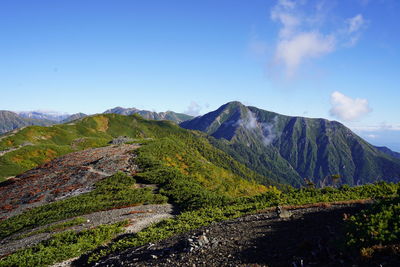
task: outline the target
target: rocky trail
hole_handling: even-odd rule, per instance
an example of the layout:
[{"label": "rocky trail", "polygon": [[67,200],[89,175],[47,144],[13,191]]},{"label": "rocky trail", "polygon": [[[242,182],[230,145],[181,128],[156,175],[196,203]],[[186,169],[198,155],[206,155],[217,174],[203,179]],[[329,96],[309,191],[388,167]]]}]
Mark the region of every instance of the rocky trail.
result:
[{"label": "rocky trail", "polygon": [[[99,181],[120,171],[134,175],[138,168],[134,161],[135,155],[132,151],[138,148],[139,144],[119,144],[105,147],[84,150],[62,156],[0,184],[0,215],[5,219],[19,214],[28,209],[84,193],[89,192],[94,189],[94,184]],[[0,257],[10,254],[20,249],[29,247],[48,239],[55,234],[66,230],[80,231],[101,225],[114,223],[127,220],[129,223],[123,234],[135,233],[152,224],[167,218],[173,217],[175,212],[171,204],[133,205],[129,207],[111,209],[92,213],[56,222],[12,235],[0,241]],[[74,220],[79,221],[73,226],[66,227],[55,231],[50,227]],[[158,191],[157,185],[136,183],[135,188],[149,188],[154,192]],[[61,263],[61,266],[68,266],[71,260]]]},{"label": "rocky trail", "polygon": [[[356,256],[355,251],[343,251],[338,244],[342,242],[341,238],[344,234],[344,216],[355,213],[366,207],[365,203],[353,203],[328,206],[316,206],[290,210],[291,218],[281,218],[273,211],[250,215],[228,221],[213,224],[209,226],[153,244],[129,249],[121,253],[109,256],[96,264],[96,266],[188,266],[192,267],[199,266],[290,266],[294,267],[307,266],[400,266],[400,258],[381,256],[368,262],[368,265]],[[76,266],[80,266],[79,260]]]},{"label": "rocky trail", "polygon": [[91,191],[96,182],[119,171],[135,174],[137,167],[133,162],[135,155],[131,152],[140,146],[136,144],[125,144],[117,146],[110,146],[85,150],[72,153],[66,155],[55,159],[40,166],[8,180],[0,184],[0,218],[3,219],[19,214],[27,209],[76,195]]},{"label": "rocky trail", "polygon": [[[125,220],[129,220],[129,226],[125,228],[125,233],[134,233],[139,231],[145,227],[160,220],[172,217],[174,212],[171,204],[165,204],[161,205],[143,205],[118,209],[96,212],[78,217],[86,219],[84,223],[69,228],[66,230],[82,231],[80,230],[89,229],[104,224],[110,224]],[[73,218],[61,221],[30,230],[25,232],[16,234],[5,239],[0,242],[0,256],[8,254],[19,249],[31,246],[51,237],[56,232],[48,233],[41,233],[21,239],[17,238],[22,234],[26,234],[30,232],[39,230],[55,224],[73,219]]]}]

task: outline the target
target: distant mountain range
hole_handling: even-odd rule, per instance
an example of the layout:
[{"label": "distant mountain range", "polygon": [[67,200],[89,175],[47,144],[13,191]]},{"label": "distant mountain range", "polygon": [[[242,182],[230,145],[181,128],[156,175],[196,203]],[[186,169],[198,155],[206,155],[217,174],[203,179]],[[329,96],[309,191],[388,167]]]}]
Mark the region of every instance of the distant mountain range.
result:
[{"label": "distant mountain range", "polygon": [[[0,134],[20,128],[25,126],[34,125],[47,126],[55,124],[70,122],[85,117],[89,115],[83,113],[69,114],[63,114],[55,112],[29,111],[25,112],[0,111]],[[152,111],[142,110],[134,108],[127,108],[117,107],[115,108],[106,110],[103,114],[115,113],[113,114],[127,115],[138,114],[147,119],[158,120],[168,120],[176,123],[180,123],[186,120],[193,118],[192,116],[180,113],[176,113],[171,111],[157,113]]]},{"label": "distant mountain range", "polygon": [[[157,112],[128,108],[117,107],[103,112],[124,115],[138,114],[147,119],[158,120],[169,120],[180,124],[184,129],[199,130],[208,134],[211,143],[251,169],[266,177],[270,178],[279,183],[288,183],[295,186],[304,185],[305,178],[320,186],[334,183],[332,175],[338,174],[342,177],[339,182],[353,185],[362,184],[379,180],[396,181],[400,180],[400,153],[395,152],[386,147],[375,147],[358,136],[339,122],[320,119],[287,116],[244,105],[239,102],[231,102],[222,106],[217,110],[195,118],[188,115],[170,111],[164,112]],[[18,114],[10,111],[0,111],[0,133],[4,133],[21,127],[33,125],[47,126],[60,123],[66,123],[86,117],[86,114],[80,113],[69,115],[48,114],[39,112],[26,112]]]},{"label": "distant mountain range", "polygon": [[142,116],[142,117],[146,119],[159,120],[167,120],[179,123],[193,118],[194,117],[186,114],[178,113],[176,113],[172,111],[160,112],[159,113],[151,111],[144,110],[140,110],[135,108],[129,108],[115,107],[117,108],[109,109],[102,113],[107,114],[111,113],[115,114],[126,115],[138,114]]},{"label": "distant mountain range", "polygon": [[22,117],[16,113],[9,111],[1,110],[0,113],[0,134],[3,133],[16,129],[23,127],[34,125],[47,126],[54,124],[54,122],[49,120],[43,119],[26,118]]},{"label": "distant mountain range", "polygon": [[[248,107],[238,102],[230,102],[211,112],[179,124],[183,128],[202,131],[214,137],[213,144],[250,168],[281,183],[288,183],[295,186],[303,185],[305,178],[320,186],[338,182],[352,185],[363,184],[380,180],[393,181],[400,181],[400,161],[397,153],[387,148],[377,148],[365,141],[339,122],[322,119],[316,119],[286,116],[252,107]],[[333,181],[332,175],[341,175],[340,181]]]},{"label": "distant mountain range", "polygon": [[50,111],[49,112],[43,111],[23,111],[21,112],[16,112],[20,117],[25,118],[31,119],[46,120],[57,122],[60,122],[66,119],[71,115],[68,114]]}]

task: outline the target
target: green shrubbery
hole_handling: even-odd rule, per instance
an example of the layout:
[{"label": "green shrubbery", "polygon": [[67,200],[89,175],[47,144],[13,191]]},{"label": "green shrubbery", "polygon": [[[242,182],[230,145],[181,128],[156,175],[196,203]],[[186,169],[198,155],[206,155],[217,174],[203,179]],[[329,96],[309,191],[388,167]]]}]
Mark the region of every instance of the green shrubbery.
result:
[{"label": "green shrubbery", "polygon": [[94,251],[87,256],[87,261],[91,263],[95,262],[99,259],[114,252],[128,248],[142,245],[164,239],[177,234],[182,233],[216,222],[234,218],[247,214],[256,213],[257,211],[283,204],[288,205],[310,204],[314,203],[355,200],[379,197],[390,197],[397,192],[399,188],[398,184],[377,183],[377,184],[354,187],[350,187],[315,189],[306,188],[298,189],[292,189],[287,192],[283,193],[278,190],[269,190],[268,192],[252,197],[245,197],[232,200],[228,205],[223,205],[211,206],[184,212],[175,218],[166,220],[147,228],[136,234],[128,236],[110,244],[109,246]]},{"label": "green shrubbery", "polygon": [[348,245],[358,248],[367,248],[376,245],[389,245],[395,243],[399,244],[400,238],[400,197],[395,197],[397,198],[380,200],[367,210],[363,210],[358,214],[349,218],[347,224],[348,228],[347,241]]},{"label": "green shrubbery", "polygon": [[119,233],[123,232],[123,226],[127,225],[126,221],[110,225],[102,225],[95,228],[94,229],[84,230],[80,232],[66,231],[55,235],[51,238],[29,248],[20,250],[15,253],[0,260],[0,267],[23,266],[47,266],[71,258],[78,256],[101,245],[110,240]]},{"label": "green shrubbery", "polygon": [[135,178],[143,182],[159,184],[161,188],[160,193],[169,197],[169,199],[181,208],[185,210],[191,210],[208,206],[221,206],[230,202],[237,196],[255,195],[266,190],[264,186],[259,185],[253,181],[248,181],[243,178],[247,173],[251,176],[255,174],[245,168],[235,171],[239,174],[235,174],[226,169],[219,167],[228,164],[229,158],[226,159],[226,164],[221,158],[218,167],[205,156],[211,153],[206,144],[202,147],[193,145],[193,141],[189,138],[180,141],[172,137],[152,141],[138,149],[136,162],[143,171],[137,174]]}]

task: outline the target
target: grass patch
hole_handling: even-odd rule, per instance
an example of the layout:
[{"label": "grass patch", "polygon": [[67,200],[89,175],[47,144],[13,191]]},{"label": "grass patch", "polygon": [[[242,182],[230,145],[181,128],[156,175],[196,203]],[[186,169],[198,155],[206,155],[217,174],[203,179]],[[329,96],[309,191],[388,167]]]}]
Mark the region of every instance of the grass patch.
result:
[{"label": "grass patch", "polygon": [[108,242],[119,233],[123,232],[123,226],[127,226],[127,221],[125,221],[110,225],[102,225],[95,228],[94,229],[84,230],[80,232],[68,231],[56,234],[48,240],[43,241],[32,247],[20,250],[0,260],[0,267],[21,266],[47,266],[71,258],[78,256],[84,253]]}]

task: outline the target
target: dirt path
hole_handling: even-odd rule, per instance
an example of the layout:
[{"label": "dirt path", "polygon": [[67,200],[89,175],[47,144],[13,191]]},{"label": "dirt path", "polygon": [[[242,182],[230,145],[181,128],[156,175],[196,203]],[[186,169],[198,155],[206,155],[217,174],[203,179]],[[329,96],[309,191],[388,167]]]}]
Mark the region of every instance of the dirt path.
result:
[{"label": "dirt path", "polygon": [[27,127],[28,126],[23,126],[25,127],[18,128],[8,132],[4,133],[2,134],[4,135],[0,135],[0,142],[3,138],[4,139],[8,137],[10,137],[14,135],[20,131]]},{"label": "dirt path", "polygon": [[344,214],[352,214],[365,208],[367,204],[349,204],[345,205],[333,205],[329,207],[315,207],[292,210],[293,218],[279,218],[275,212],[269,212],[245,216],[240,218],[211,225],[189,233],[173,237],[155,244],[151,247],[147,246],[132,248],[116,255],[112,255],[96,264],[96,266],[221,266],[340,266],[389,266],[400,266],[400,259],[383,259],[370,265],[360,261],[352,251],[343,251],[338,247],[344,234],[344,227],[343,218]]},{"label": "dirt path", "polygon": [[0,151],[0,157],[5,155],[6,154],[17,150],[23,147],[28,146],[33,144],[30,143],[27,143],[20,145],[17,147],[11,148],[6,150]]},{"label": "dirt path", "polygon": [[[125,233],[133,233],[138,232],[152,223],[157,222],[163,219],[170,218],[173,216],[173,207],[169,204],[164,204],[162,205],[144,205],[119,209],[115,209],[106,211],[102,211],[80,216],[79,217],[85,218],[87,222],[86,223],[69,228],[68,230],[74,230],[79,231],[105,224],[109,224],[125,220],[129,220],[132,224],[127,227]],[[0,256],[11,253],[19,249],[28,247],[38,243],[51,237],[55,233],[42,233],[19,240],[14,240],[19,234],[11,236],[1,241],[0,246]],[[51,224],[47,225],[33,230],[43,229],[52,224]],[[28,233],[32,230],[23,233],[21,234]],[[57,222],[53,224],[57,224],[61,222]],[[63,222],[68,220],[64,220]]]}]

